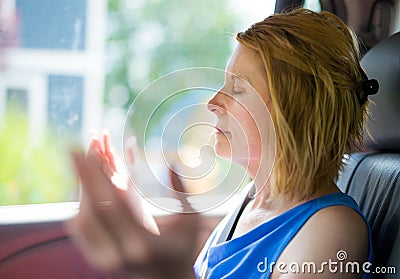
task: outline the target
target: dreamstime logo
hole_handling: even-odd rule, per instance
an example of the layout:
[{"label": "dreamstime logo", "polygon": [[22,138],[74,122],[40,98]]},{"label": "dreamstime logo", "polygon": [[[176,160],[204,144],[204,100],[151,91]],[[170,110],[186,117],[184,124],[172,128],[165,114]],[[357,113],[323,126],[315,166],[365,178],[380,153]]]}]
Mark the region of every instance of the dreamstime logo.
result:
[{"label": "dreamstime logo", "polygon": [[347,259],[348,256],[346,251],[342,250],[339,250],[336,255],[336,256],[339,261],[343,261]]},{"label": "dreamstime logo", "polygon": [[[245,80],[240,81],[245,85],[247,91],[238,98],[234,92],[230,81],[233,75],[222,70],[211,68],[189,68],[168,74],[154,81],[138,94],[129,109],[125,122],[123,143],[125,164],[131,180],[142,196],[155,205],[171,212],[181,212],[180,204],[170,198],[181,194],[190,202],[196,212],[211,209],[223,203],[231,196],[246,182],[248,165],[245,160],[251,158],[253,152],[248,127],[249,122],[254,122],[254,127],[260,138],[263,154],[268,154],[269,158],[275,158],[275,134],[269,112],[259,94]],[[225,110],[219,118],[208,102],[218,91],[221,96],[219,102],[236,103],[232,110]],[[168,177],[168,169],[174,170],[183,180],[188,189],[186,193],[177,192],[171,188]],[[273,162],[266,166],[262,166],[266,177],[269,176]],[[219,150],[227,160],[222,160],[217,156],[214,147],[217,143]],[[243,123],[243,112],[247,113],[249,121]],[[264,135],[268,129],[273,136],[268,137]],[[242,167],[236,166],[233,162],[240,161]],[[220,91],[225,79],[229,80]],[[219,144],[215,137],[219,137]]]},{"label": "dreamstime logo", "polygon": [[293,262],[288,263],[284,262],[268,262],[268,258],[264,256],[264,260],[259,262],[257,265],[258,272],[263,273],[276,271],[282,274],[295,273],[308,273],[317,274],[327,272],[334,274],[339,273],[348,273],[352,274],[369,273],[383,274],[385,273],[392,274],[396,273],[395,267],[376,267],[372,268],[372,263],[367,261],[362,263],[355,261],[345,261],[349,258],[347,252],[343,250],[339,250],[336,255],[336,259],[329,259],[318,264],[312,261],[302,262],[303,263]]}]

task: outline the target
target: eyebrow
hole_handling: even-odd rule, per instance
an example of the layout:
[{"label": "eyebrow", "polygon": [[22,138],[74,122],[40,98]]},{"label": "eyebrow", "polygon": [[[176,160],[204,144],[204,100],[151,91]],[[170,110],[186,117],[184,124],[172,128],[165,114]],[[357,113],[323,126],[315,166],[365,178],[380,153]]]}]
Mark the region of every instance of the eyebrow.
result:
[{"label": "eyebrow", "polygon": [[240,75],[236,74],[232,74],[232,78],[233,80],[238,79],[238,80],[242,79],[242,81],[244,81],[248,83],[251,87],[253,87],[252,83],[250,81],[247,77]]}]

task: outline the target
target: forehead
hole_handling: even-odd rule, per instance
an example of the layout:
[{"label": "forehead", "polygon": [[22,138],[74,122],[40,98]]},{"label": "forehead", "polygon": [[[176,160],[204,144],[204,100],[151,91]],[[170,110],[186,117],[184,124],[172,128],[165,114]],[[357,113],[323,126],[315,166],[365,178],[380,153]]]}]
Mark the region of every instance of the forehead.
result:
[{"label": "forehead", "polygon": [[232,54],[227,65],[226,72],[242,77],[248,81],[252,85],[261,81],[266,81],[266,77],[265,68],[262,61],[260,54],[255,50],[240,43],[239,43]]}]

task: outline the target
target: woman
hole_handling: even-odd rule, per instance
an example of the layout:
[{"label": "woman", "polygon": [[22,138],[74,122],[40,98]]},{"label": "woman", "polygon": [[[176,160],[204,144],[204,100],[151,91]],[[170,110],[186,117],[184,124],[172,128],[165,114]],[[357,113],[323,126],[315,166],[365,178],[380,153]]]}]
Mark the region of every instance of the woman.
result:
[{"label": "woman", "polygon": [[[170,231],[158,233],[154,226],[139,219],[138,206],[129,207],[125,192],[116,189],[102,170],[106,165],[114,171],[113,158],[107,143],[95,142],[98,146],[96,154],[85,159],[82,154],[74,154],[73,158],[87,197],[78,216],[69,225],[81,249],[95,265],[106,270],[121,269],[150,278],[367,278],[369,274],[362,269],[363,265],[372,261],[371,232],[365,219],[355,203],[349,196],[341,193],[335,184],[345,151],[361,144],[363,127],[368,104],[367,95],[377,91],[375,82],[368,80],[360,65],[358,46],[355,37],[337,17],[329,13],[316,13],[303,9],[272,16],[237,35],[238,45],[229,61],[224,85],[209,102],[209,108],[218,118],[215,149],[218,155],[232,160],[244,166],[254,181],[253,195],[245,200],[237,216],[228,216],[214,231],[192,269],[193,251],[200,217],[196,214],[179,214]],[[171,181],[176,190],[183,190],[179,177],[171,171]],[[100,201],[111,200],[112,206],[99,206]],[[220,240],[221,231],[230,230],[228,237]],[[183,207],[190,210],[190,204],[182,198]],[[360,264],[358,272],[354,263]],[[226,220],[234,218],[233,224]]]}]

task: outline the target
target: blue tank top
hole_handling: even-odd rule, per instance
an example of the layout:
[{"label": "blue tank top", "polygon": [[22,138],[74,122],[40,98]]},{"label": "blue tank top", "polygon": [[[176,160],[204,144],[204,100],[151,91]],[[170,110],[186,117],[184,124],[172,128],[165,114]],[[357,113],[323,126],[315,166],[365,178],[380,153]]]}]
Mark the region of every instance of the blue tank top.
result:
[{"label": "blue tank top", "polygon": [[[369,253],[368,262],[372,264],[373,256],[371,237],[371,231],[368,223],[353,198],[346,194],[338,192],[336,193],[328,194],[301,204],[258,226],[243,235],[228,241],[225,239],[221,241],[221,235],[226,228],[230,226],[228,221],[232,218],[232,214],[225,217],[213,232],[206,243],[202,251],[197,259],[193,268],[197,278],[217,279],[228,278],[269,278],[271,271],[270,264],[277,261],[279,257],[288,244],[310,217],[318,211],[329,206],[342,205],[352,208],[362,216],[368,225],[369,239]],[[364,273],[362,279],[372,278],[372,273]],[[337,254],[338,259],[331,259],[337,261],[339,266],[340,259],[343,255]],[[360,263],[360,271],[363,267]],[[321,267],[316,266],[317,270]]]}]

